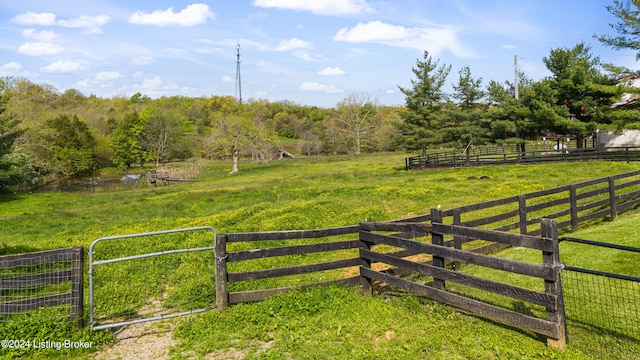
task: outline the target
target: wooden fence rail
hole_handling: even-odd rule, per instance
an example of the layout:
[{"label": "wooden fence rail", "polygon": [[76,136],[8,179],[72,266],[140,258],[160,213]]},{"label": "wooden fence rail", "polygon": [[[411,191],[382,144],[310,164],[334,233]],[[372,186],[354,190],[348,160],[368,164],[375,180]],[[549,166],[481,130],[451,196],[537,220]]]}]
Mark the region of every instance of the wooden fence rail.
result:
[{"label": "wooden fence rail", "polygon": [[[538,237],[458,226],[441,224],[441,211],[434,209],[432,213],[432,244],[401,238],[396,236],[372,233],[375,231],[388,230],[384,224],[368,223],[361,224],[360,239],[368,245],[360,251],[360,256],[366,261],[361,268],[361,275],[367,291],[371,292],[371,282],[375,280],[416,293],[475,314],[548,336],[548,345],[564,349],[566,342],[566,320],[560,280],[560,263],[559,259],[557,229],[555,221],[548,219],[542,219],[543,237]],[[443,243],[444,236],[460,236],[528,248],[541,251],[543,255],[543,264],[526,263],[482,254],[470,251],[448,248]],[[544,293],[512,285],[465,274],[445,268],[446,259],[539,278],[544,281]],[[497,306],[457,293],[448,292],[445,285],[448,281],[545,307],[546,311],[546,318],[542,319]],[[408,249],[416,252],[432,255],[432,264],[409,261],[389,254],[372,251],[371,247],[379,244]],[[371,265],[374,261],[404,269],[408,272],[433,277],[433,286],[425,285],[385,272],[372,270]]]},{"label": "wooden fence rail", "polygon": [[493,152],[483,153],[479,152],[473,153],[469,151],[465,152],[459,151],[444,152],[420,156],[406,157],[405,162],[405,169],[410,170],[433,168],[444,168],[468,166],[544,163],[571,161],[605,160],[614,161],[640,161],[640,147],[619,147],[597,148],[573,149],[569,151],[565,149],[557,151],[553,150],[536,150],[528,152]]},{"label": "wooden fence rail", "polygon": [[[70,305],[70,318],[81,326],[83,314],[83,263],[84,247],[73,247],[69,248],[14,255],[0,256],[0,315],[8,315],[25,312],[43,307],[65,305]],[[70,286],[60,290],[56,285],[70,282]]]},{"label": "wooden fence rail", "polygon": [[[444,210],[443,215],[445,223],[475,227],[481,227],[504,231],[515,231],[522,234],[539,235],[541,230],[539,226],[541,218],[548,218],[557,219],[559,230],[577,231],[581,223],[601,218],[615,219],[617,214],[636,207],[640,205],[640,170],[535,192]],[[431,220],[430,214],[397,220],[401,222],[425,222]]]},{"label": "wooden fence rail", "polygon": [[[334,252],[344,250],[361,248],[362,244],[359,239],[335,241],[326,238],[354,234],[358,234],[359,226],[349,226],[347,227],[294,231],[279,231],[271,232],[219,234],[216,240],[216,258],[217,306],[220,311],[224,311],[229,303],[236,303],[262,300],[271,295],[289,290],[294,287],[285,287],[245,291],[229,292],[229,283],[248,281],[311,273],[359,266],[361,262],[360,257],[355,257],[318,263],[240,272],[228,272],[228,264],[234,262],[275,257],[300,255],[323,252]],[[313,244],[294,245],[265,248],[254,248],[247,250],[228,251],[227,244],[232,243],[240,243],[291,240],[316,239],[324,238],[326,239]],[[320,285],[337,282],[349,285],[354,285],[360,282],[359,275],[328,282],[315,282],[306,285]]]}]

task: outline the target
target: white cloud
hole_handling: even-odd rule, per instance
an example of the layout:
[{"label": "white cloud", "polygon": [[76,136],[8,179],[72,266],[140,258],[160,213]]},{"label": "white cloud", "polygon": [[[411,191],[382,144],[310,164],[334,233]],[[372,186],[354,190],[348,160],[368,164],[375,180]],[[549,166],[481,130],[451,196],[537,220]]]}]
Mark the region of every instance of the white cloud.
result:
[{"label": "white cloud", "polygon": [[390,95],[392,95],[396,93],[397,91],[394,89],[389,89],[385,91],[385,94]]},{"label": "white cloud", "polygon": [[470,56],[470,52],[465,49],[458,40],[457,35],[457,30],[450,26],[427,28],[420,28],[416,27],[412,28],[390,24],[379,21],[372,21],[367,23],[360,23],[352,28],[343,28],[337,32],[333,39],[337,41],[356,43],[374,43],[405,48],[413,48],[422,51],[426,50],[435,55],[447,50],[461,57]]},{"label": "white cloud", "polygon": [[517,47],[514,45],[502,45],[501,47],[505,49],[512,50],[516,49]]},{"label": "white cloud", "polygon": [[136,72],[132,75],[134,78],[138,78],[144,76],[144,72],[140,71]]},{"label": "white cloud", "polygon": [[53,31],[44,31],[38,32],[34,29],[24,29],[22,35],[27,39],[32,39],[41,42],[48,42],[60,37],[61,36]]},{"label": "white cloud", "polygon": [[55,44],[39,42],[28,42],[18,47],[18,53],[31,56],[36,56],[51,55],[59,53],[65,49],[62,46]]},{"label": "white cloud", "polygon": [[153,89],[151,90],[158,88],[162,83],[160,76],[156,76],[153,78],[146,78],[143,82],[141,86],[144,89]]},{"label": "white cloud", "polygon": [[270,8],[274,8],[286,10],[303,11],[308,11],[318,15],[355,15],[375,12],[374,8],[365,0],[316,0],[310,1],[288,0],[254,0],[253,5],[257,7]]},{"label": "white cloud", "polygon": [[110,17],[106,15],[100,15],[95,17],[83,15],[77,18],[66,20],[58,20],[57,23],[59,26],[73,28],[81,28],[85,30],[84,32],[88,34],[93,34],[102,33],[102,29],[100,27],[104,25],[110,21]]},{"label": "white cloud", "polygon": [[294,38],[286,40],[282,40],[276,48],[276,51],[289,51],[297,49],[311,49],[313,48],[313,44],[309,42],[307,42],[297,38]]},{"label": "white cloud", "polygon": [[234,83],[235,81],[235,79],[230,76],[226,75],[225,75],[221,78],[221,82],[224,83]]},{"label": "white cloud", "polygon": [[35,25],[44,26],[55,25],[56,21],[56,15],[52,13],[42,13],[29,12],[20,14],[11,19],[11,22],[23,25]]},{"label": "white cloud", "polygon": [[124,77],[125,76],[116,71],[104,71],[99,73],[95,76],[95,80],[98,81],[108,81],[115,80],[119,78]]},{"label": "white cloud", "polygon": [[58,72],[69,73],[76,72],[83,69],[82,65],[80,63],[71,61],[57,61],[41,68],[41,71],[46,72]]},{"label": "white cloud", "polygon": [[299,87],[300,90],[303,91],[322,92],[328,94],[339,93],[345,91],[332,84],[323,84],[315,82],[303,82]]},{"label": "white cloud", "polygon": [[315,58],[312,56],[307,52],[303,50],[297,50],[292,52],[293,55],[298,58],[305,61],[314,62],[321,61],[321,59],[317,58]]},{"label": "white cloud", "polygon": [[137,56],[131,59],[131,63],[135,65],[147,65],[152,63],[153,62],[153,58],[148,56]]},{"label": "white cloud", "polygon": [[0,76],[9,76],[17,73],[22,70],[22,65],[16,62],[10,62],[0,66]]},{"label": "white cloud", "polygon": [[326,67],[318,72],[317,74],[321,76],[339,76],[347,74],[343,70],[338,67]]},{"label": "white cloud", "polygon": [[86,88],[90,87],[91,79],[87,78],[87,79],[79,81],[76,82],[73,87],[76,88],[80,89],[81,88]]},{"label": "white cloud", "polygon": [[50,26],[54,25],[71,28],[81,28],[85,30],[84,32],[88,34],[101,33],[102,31],[100,27],[109,22],[110,17],[106,15],[92,16],[83,15],[77,18],[64,20],[62,19],[58,20],[56,15],[52,13],[42,13],[29,12],[20,14],[11,19],[11,22],[23,25],[29,25]]},{"label": "white cloud", "polygon": [[145,25],[149,25],[166,26],[170,25],[187,26],[192,26],[205,23],[209,19],[215,19],[215,14],[211,12],[208,5],[199,3],[187,6],[186,8],[177,13],[174,12],[173,8],[169,8],[165,11],[157,10],[151,13],[147,13],[143,11],[139,11],[133,14],[129,18],[129,22],[134,24]]}]

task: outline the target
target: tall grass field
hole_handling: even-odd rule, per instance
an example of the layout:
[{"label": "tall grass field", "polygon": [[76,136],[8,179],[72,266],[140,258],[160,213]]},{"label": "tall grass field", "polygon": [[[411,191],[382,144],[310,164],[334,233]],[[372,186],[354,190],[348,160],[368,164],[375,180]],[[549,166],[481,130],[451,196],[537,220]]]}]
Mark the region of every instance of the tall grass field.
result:
[{"label": "tall grass field", "polygon": [[[220,233],[329,228],[357,224],[363,221],[387,221],[425,214],[438,205],[445,209],[536,191],[637,170],[640,163],[597,162],[496,166],[410,171],[404,169],[405,154],[392,153],[360,156],[335,156],[288,159],[262,164],[240,164],[240,173],[230,174],[231,164],[219,162],[173,164],[175,171],[197,171],[197,181],[175,183],[165,186],[139,185],[71,192],[41,192],[0,195],[0,255],[12,254],[82,245],[87,249],[94,240],[103,237],[210,225]],[[275,296],[261,302],[233,305],[223,314],[216,311],[175,319],[174,345],[169,355],[174,358],[322,359],[587,359],[603,357],[603,351],[592,351],[588,337],[569,343],[566,351],[550,350],[538,336],[456,311],[450,308],[414,295],[393,291],[372,297],[361,296],[359,287],[328,286],[299,290]],[[201,258],[185,261],[166,258],[157,263],[112,269],[101,274],[101,281],[117,282],[120,290],[103,295],[112,297],[115,305],[97,310],[116,316],[145,303],[147,291],[160,279],[164,280],[163,296],[178,302],[183,297],[196,295],[203,306],[215,298],[211,269]],[[0,358],[89,357],[114,342],[113,330],[93,331],[47,320],[47,308],[31,314],[0,322],[0,338],[83,339],[95,343],[92,349],[60,351],[48,349],[37,350],[1,349]],[[105,244],[97,256],[108,257],[119,251],[136,254],[172,248],[207,245],[207,237],[178,236],[152,240],[140,239]],[[612,222],[601,222],[572,235],[594,240],[611,241],[606,235],[612,232],[626,245],[640,247],[637,210],[632,210]],[[585,267],[594,264],[605,270],[615,270],[638,276],[637,261],[603,262],[594,254],[563,244],[560,253]],[[506,256],[519,257],[517,251],[512,249]],[[239,265],[234,271],[248,270]],[[637,355],[621,353],[616,357]]]}]

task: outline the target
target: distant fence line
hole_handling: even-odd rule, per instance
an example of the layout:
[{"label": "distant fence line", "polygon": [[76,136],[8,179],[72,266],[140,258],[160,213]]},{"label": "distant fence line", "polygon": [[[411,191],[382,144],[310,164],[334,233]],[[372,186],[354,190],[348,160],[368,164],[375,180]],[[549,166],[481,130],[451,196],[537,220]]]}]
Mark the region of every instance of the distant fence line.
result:
[{"label": "distant fence line", "polygon": [[563,148],[557,149],[548,149],[538,150],[534,146],[534,150],[525,152],[508,151],[503,147],[497,147],[487,148],[483,151],[479,149],[457,150],[436,153],[420,156],[406,157],[405,162],[405,169],[411,170],[488,165],[527,164],[558,162],[567,162],[597,160],[622,161],[640,161],[640,147],[633,147],[628,146],[624,147],[593,148],[567,149]]}]

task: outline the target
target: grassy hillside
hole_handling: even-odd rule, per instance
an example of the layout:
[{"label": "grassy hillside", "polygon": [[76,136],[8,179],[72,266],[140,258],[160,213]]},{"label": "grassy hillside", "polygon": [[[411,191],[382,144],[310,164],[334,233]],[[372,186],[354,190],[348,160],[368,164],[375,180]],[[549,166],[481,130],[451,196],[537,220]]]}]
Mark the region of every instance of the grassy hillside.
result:
[{"label": "grassy hillside", "polygon": [[[405,171],[403,153],[359,156],[302,158],[261,164],[240,164],[240,173],[229,175],[230,164],[215,162],[197,165],[202,170],[199,181],[160,187],[139,186],[105,191],[0,195],[0,253],[13,253],[89,244],[98,237],[207,225],[215,227],[219,233],[322,228],[356,224],[364,220],[381,221],[428,213],[430,208],[440,205],[445,209],[622,173],[638,169],[640,164],[604,162]],[[174,336],[181,341],[171,353],[177,358],[204,356],[211,353],[222,358],[231,354],[252,358],[333,358],[522,359],[577,359],[590,358],[581,349],[570,345],[567,352],[551,350],[536,336],[455,312],[446,307],[415,296],[394,292],[371,298],[362,297],[356,288],[327,287],[300,291],[274,297],[264,302],[231,306],[225,315],[215,311],[181,320]],[[85,333],[76,336],[94,339],[97,343],[109,341],[108,333],[91,334]],[[17,329],[0,323],[0,335],[9,336]],[[22,334],[42,326],[36,321],[23,326]],[[68,337],[73,330],[65,329],[57,333]],[[618,222],[604,225],[628,224],[621,218]],[[124,282],[123,289],[138,286]],[[597,240],[595,235],[588,233],[584,237]]]},{"label": "grassy hillside", "polygon": [[[444,209],[558,186],[635,170],[640,165],[633,163],[573,163],[545,165],[483,167],[418,171],[405,171],[403,154],[306,158],[259,164],[240,164],[240,173],[229,176],[230,165],[225,163],[209,163],[204,166],[201,181],[161,187],[137,187],[119,190],[70,193],[41,193],[17,195],[0,195],[0,250],[7,253],[81,245],[88,246],[93,239],[104,236],[204,225],[213,226],[220,232],[308,229],[356,224],[365,220],[387,220],[428,213],[430,208],[441,204]],[[472,177],[489,176],[487,180],[467,179]]]}]

